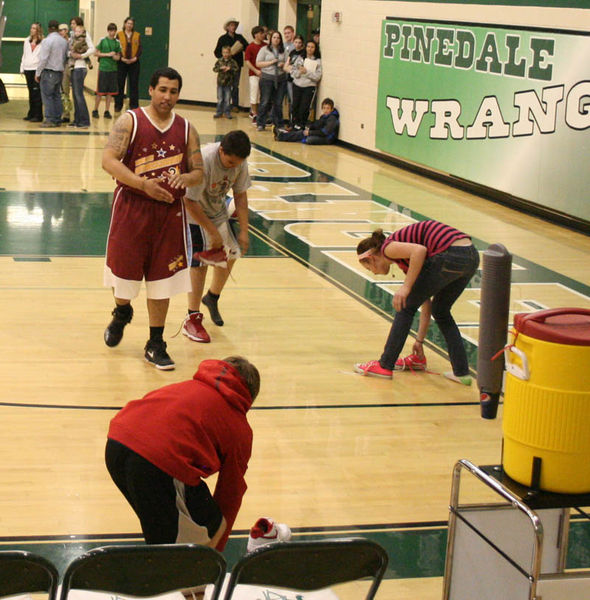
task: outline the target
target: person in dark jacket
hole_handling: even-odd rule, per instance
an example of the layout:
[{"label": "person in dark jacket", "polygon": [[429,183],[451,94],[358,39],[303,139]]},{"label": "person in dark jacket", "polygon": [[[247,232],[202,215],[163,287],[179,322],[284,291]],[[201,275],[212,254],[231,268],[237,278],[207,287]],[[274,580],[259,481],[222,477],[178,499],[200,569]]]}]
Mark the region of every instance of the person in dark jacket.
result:
[{"label": "person in dark jacket", "polygon": [[[260,375],[256,367],[243,357],[233,356],[220,360],[203,360],[192,380],[165,386],[149,393],[141,399],[130,402],[111,419],[105,453],[106,466],[113,480],[139,518],[146,544],[194,543],[214,547],[221,551],[225,546],[247,487],[244,477],[251,454],[253,434],[246,415],[259,391]],[[204,480],[214,473],[219,473],[213,496]]]},{"label": "person in dark jacket", "polygon": [[276,141],[296,142],[300,142],[312,145],[325,145],[334,143],[337,140],[339,127],[339,114],[332,99],[326,97],[322,102],[321,106],[322,114],[320,118],[312,123],[306,128],[302,130],[289,130],[278,128],[273,128],[274,136]]},{"label": "person in dark jacket", "polygon": [[219,37],[213,54],[219,59],[222,55],[222,47],[229,46],[231,50],[231,56],[236,62],[238,66],[238,70],[234,72],[232,87],[232,108],[237,111],[239,110],[239,86],[241,71],[244,61],[244,52],[249,42],[240,34],[235,32],[240,22],[234,18],[228,18],[224,24],[224,28],[226,33]]}]

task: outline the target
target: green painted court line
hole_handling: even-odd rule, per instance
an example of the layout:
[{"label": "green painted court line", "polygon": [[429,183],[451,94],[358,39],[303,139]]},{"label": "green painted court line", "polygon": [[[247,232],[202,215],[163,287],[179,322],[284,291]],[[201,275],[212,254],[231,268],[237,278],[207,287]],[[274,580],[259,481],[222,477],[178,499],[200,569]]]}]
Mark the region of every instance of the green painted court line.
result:
[{"label": "green painted court line", "polygon": [[[389,554],[390,562],[386,575],[387,579],[439,577],[444,576],[447,536],[447,527],[439,522],[431,525],[424,523],[418,526],[398,524],[395,528],[386,525],[319,528],[313,533],[312,528],[298,529],[293,527],[293,538],[298,541],[313,540],[324,538],[359,536],[373,540],[383,546]],[[140,534],[115,535],[104,534],[97,536],[61,536],[61,539],[18,539],[0,538],[0,549],[23,550],[37,553],[51,560],[62,573],[70,561],[84,552],[96,547],[108,545],[123,545],[142,542]],[[586,569],[590,567],[590,522],[573,519],[570,527],[566,569]],[[246,553],[247,531],[236,531],[230,536],[224,555],[230,569]]]}]

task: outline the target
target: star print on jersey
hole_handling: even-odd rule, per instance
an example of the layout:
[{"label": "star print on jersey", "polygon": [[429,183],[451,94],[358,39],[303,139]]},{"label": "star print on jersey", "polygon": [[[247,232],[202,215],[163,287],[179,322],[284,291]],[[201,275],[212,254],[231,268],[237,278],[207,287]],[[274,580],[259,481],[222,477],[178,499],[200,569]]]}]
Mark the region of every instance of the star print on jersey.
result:
[{"label": "star print on jersey", "polygon": [[182,255],[178,255],[168,264],[168,268],[170,272],[174,272],[184,267],[184,256]]},{"label": "star print on jersey", "polygon": [[134,172],[140,176],[149,172],[150,177],[165,180],[173,174],[181,172],[181,166],[184,156],[183,152],[178,152],[176,146],[171,143],[168,147],[166,141],[163,141],[159,144],[155,142],[151,144],[150,148],[142,147],[135,161]]}]

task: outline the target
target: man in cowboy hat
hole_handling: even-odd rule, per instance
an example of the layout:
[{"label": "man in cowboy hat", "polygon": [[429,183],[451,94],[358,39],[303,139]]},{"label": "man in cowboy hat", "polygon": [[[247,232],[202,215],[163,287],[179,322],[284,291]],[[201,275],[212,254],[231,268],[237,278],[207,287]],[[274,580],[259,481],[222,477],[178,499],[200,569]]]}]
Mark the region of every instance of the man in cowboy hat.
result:
[{"label": "man in cowboy hat", "polygon": [[234,73],[234,77],[232,89],[232,106],[236,111],[239,110],[239,84],[242,67],[244,63],[244,51],[249,42],[240,34],[235,32],[239,24],[238,19],[230,17],[225,21],[224,26],[226,33],[219,37],[214,53],[217,58],[221,58],[223,46],[230,46],[232,57],[238,64],[238,70]]}]

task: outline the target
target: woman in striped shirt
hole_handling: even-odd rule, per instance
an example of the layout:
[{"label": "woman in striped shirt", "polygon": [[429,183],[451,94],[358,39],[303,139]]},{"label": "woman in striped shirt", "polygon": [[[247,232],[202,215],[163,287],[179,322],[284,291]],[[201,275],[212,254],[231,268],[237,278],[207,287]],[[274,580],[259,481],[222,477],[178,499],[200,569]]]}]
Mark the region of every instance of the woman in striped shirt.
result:
[{"label": "woman in striped shirt", "polygon": [[[396,263],[405,274],[405,280],[393,297],[393,303],[396,313],[381,359],[355,365],[355,370],[361,374],[390,378],[394,368],[403,368],[407,359],[398,359],[410,331],[415,313],[422,306],[418,336],[414,345],[414,352],[422,356],[421,347],[432,314],[445,339],[453,371],[444,375],[450,379],[466,385],[471,385],[467,356],[459,330],[450,312],[451,307],[466,287],[479,266],[479,255],[467,234],[437,221],[429,220],[412,224],[394,232],[387,238],[380,228],[358,244],[357,251],[359,262],[367,269],[376,274],[388,274],[392,263]],[[424,359],[421,368],[426,368]]]}]

